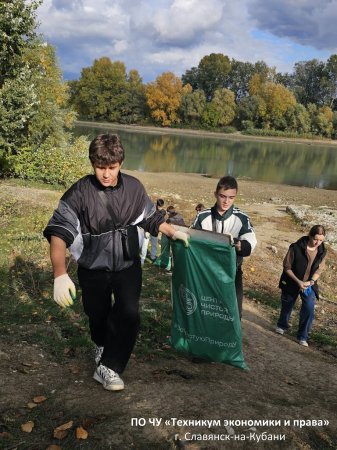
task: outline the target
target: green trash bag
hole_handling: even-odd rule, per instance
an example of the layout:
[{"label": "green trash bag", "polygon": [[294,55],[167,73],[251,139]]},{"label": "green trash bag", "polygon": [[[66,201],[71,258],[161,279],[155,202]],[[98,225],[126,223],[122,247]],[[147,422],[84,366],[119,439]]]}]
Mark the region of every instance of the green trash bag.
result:
[{"label": "green trash bag", "polygon": [[173,260],[172,293],[173,314],[171,330],[171,343],[174,348],[208,360],[226,363],[246,370],[242,349],[241,328],[235,288],[236,262],[235,250],[228,235],[223,235],[205,231],[186,229],[183,230],[190,235],[189,247],[185,248],[182,241],[172,241]]}]

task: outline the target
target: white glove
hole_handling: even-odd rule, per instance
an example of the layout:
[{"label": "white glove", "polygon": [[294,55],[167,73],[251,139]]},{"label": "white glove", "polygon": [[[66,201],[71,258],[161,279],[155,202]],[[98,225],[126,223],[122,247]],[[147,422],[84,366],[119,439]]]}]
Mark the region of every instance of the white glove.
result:
[{"label": "white glove", "polygon": [[72,305],[73,301],[76,297],[76,289],[74,284],[68,275],[69,274],[64,274],[59,276],[54,279],[54,293],[53,297],[56,303],[63,308]]},{"label": "white glove", "polygon": [[177,230],[177,232],[176,230],[172,236],[173,241],[178,239],[183,241],[184,242],[184,246],[187,247],[189,246],[189,241],[188,243],[189,237],[189,235],[183,231]]}]

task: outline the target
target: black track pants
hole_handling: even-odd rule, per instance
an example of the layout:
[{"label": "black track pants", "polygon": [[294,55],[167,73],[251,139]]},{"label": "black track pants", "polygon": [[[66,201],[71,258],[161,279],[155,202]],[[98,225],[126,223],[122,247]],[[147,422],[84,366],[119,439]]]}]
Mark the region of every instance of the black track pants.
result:
[{"label": "black track pants", "polygon": [[[97,271],[89,270],[78,267],[78,274],[79,283],[82,290],[82,298],[84,310],[89,319],[91,338],[97,346],[104,346],[104,351],[100,362],[118,373],[122,373],[129,359],[136,341],[140,323],[139,310],[139,300],[142,282],[142,273],[139,259],[130,268],[117,272]],[[114,294],[114,302],[111,298]]]},{"label": "black track pants", "polygon": [[235,280],[235,284],[237,300],[239,312],[240,320],[242,317],[242,313],[243,293],[243,277],[242,266],[238,264]]}]

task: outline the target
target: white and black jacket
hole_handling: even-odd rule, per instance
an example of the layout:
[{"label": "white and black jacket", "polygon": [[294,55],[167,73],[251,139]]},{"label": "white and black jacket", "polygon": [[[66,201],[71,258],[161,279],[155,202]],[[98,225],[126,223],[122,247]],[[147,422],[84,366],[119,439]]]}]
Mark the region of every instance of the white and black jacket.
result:
[{"label": "white and black jacket", "polygon": [[[89,175],[79,180],[66,191],[62,197],[57,208],[43,233],[46,238],[50,241],[51,236],[57,236],[64,240],[74,258],[82,268],[94,270],[119,271],[131,266],[133,262],[124,258],[120,228],[121,229],[129,225],[137,225],[157,237],[159,227],[165,220],[162,214],[158,213],[140,181],[129,175],[120,172],[116,187],[104,188],[99,182],[94,175]],[[119,223],[120,229],[113,230],[110,216],[99,195],[100,190],[104,191]],[[141,229],[140,235],[144,234]]]},{"label": "white and black jacket", "polygon": [[255,233],[250,221],[249,217],[238,208],[233,205],[222,216],[218,213],[215,205],[214,207],[201,211],[196,217],[192,226],[192,228],[203,230],[213,231],[218,233],[231,234],[235,241],[240,239],[241,245],[241,251],[238,251],[237,254],[239,261],[242,262],[242,258],[250,255],[254,249],[257,242]]}]

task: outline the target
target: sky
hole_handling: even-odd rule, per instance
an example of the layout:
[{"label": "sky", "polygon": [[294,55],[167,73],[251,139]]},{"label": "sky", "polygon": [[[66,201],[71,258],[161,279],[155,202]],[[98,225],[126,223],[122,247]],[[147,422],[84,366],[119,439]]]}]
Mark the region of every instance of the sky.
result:
[{"label": "sky", "polygon": [[170,71],[179,76],[189,69],[198,65],[203,56],[213,53],[220,53],[240,61],[253,63],[262,60],[280,72],[293,72],[295,62],[310,60],[314,58],[325,62],[329,56],[337,53],[337,0],[146,0],[45,0],[37,11],[37,18],[40,24],[39,29],[46,41],[55,47],[61,69],[65,80],[79,79],[83,68],[92,66],[94,60],[105,56],[114,61],[123,61],[127,70],[136,69],[145,83],[153,81],[164,72]]}]

